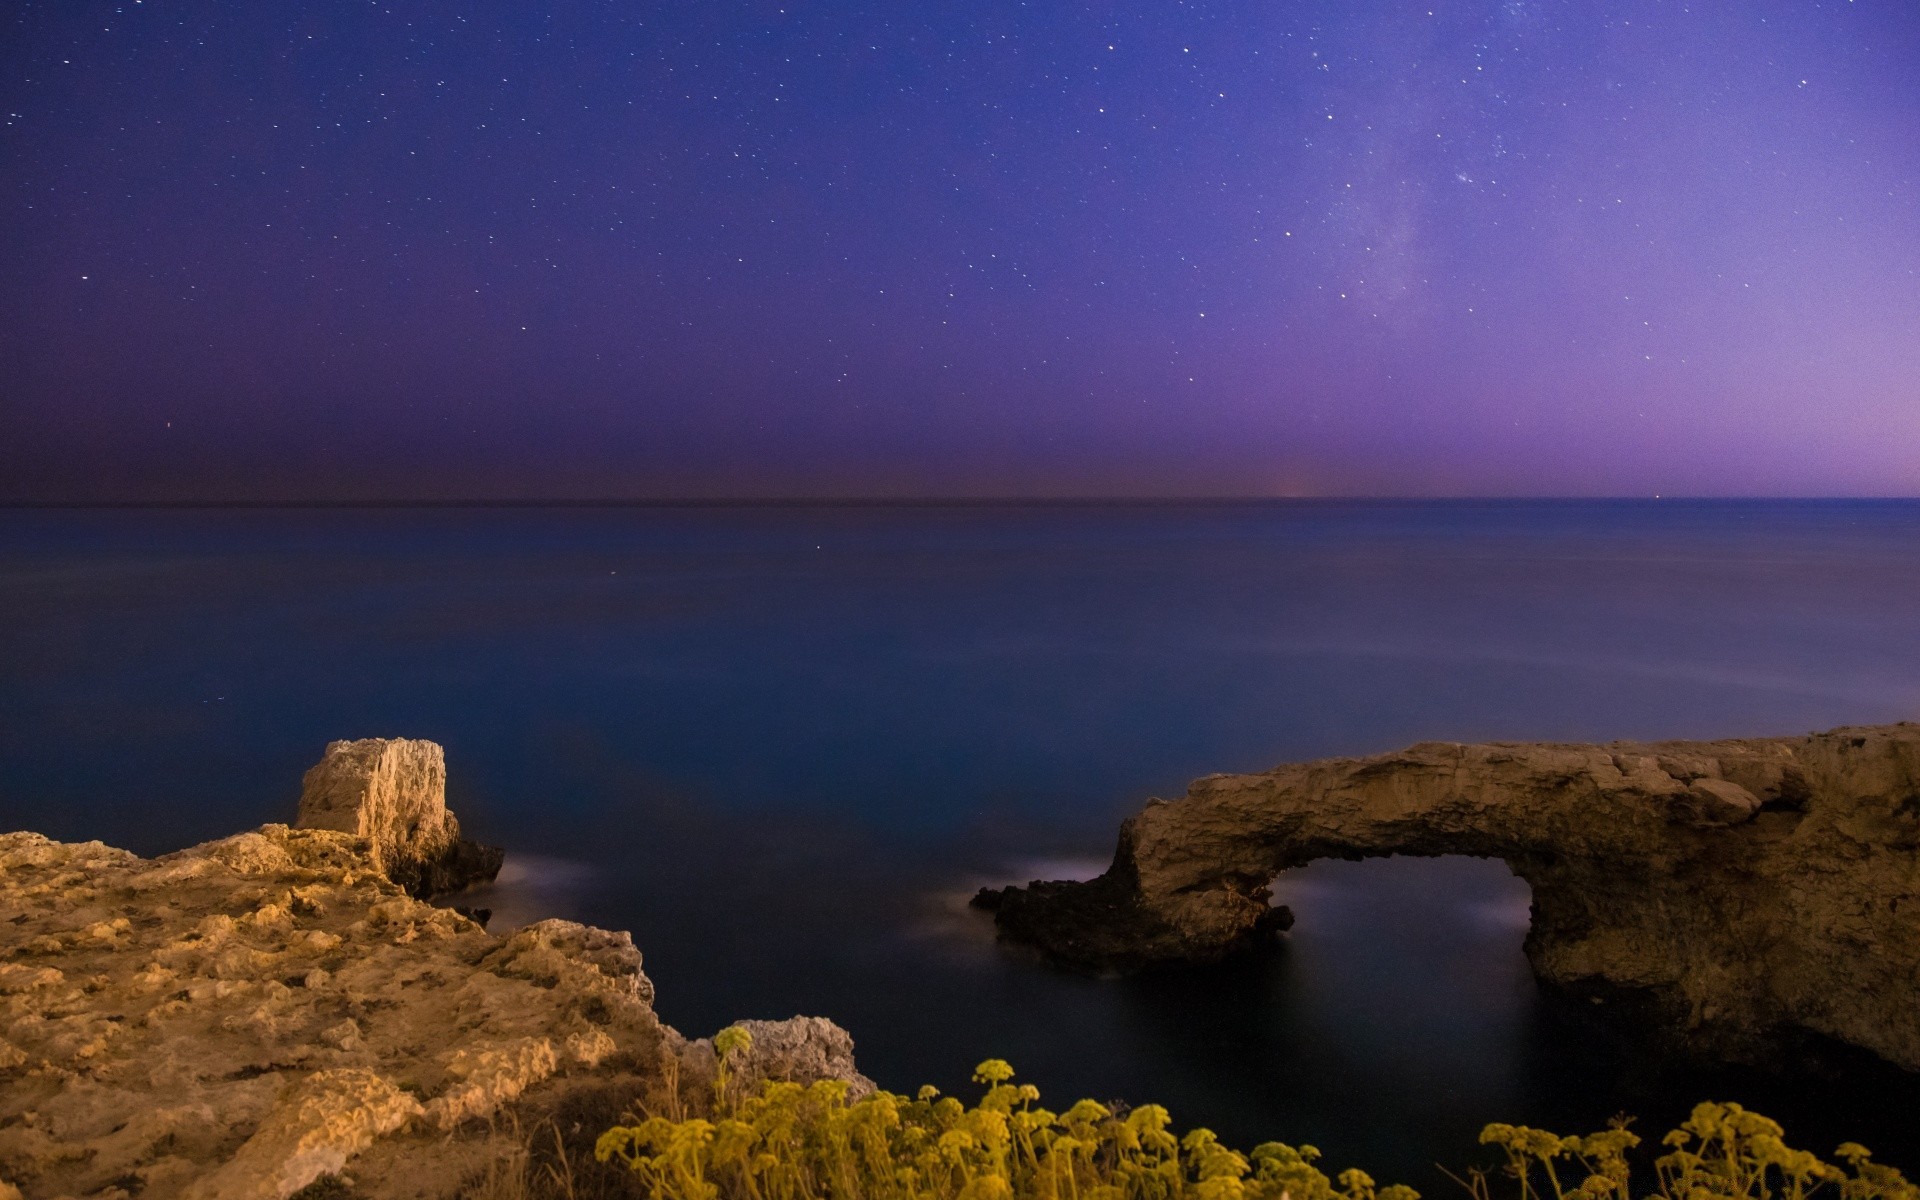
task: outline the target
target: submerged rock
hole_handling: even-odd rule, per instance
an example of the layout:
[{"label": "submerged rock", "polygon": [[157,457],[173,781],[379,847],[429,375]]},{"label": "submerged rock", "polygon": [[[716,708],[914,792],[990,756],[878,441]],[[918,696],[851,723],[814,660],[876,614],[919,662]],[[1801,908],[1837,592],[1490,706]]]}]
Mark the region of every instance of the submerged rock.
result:
[{"label": "submerged rock", "polygon": [[390,879],[416,898],[425,898],[495,879],[503,862],[505,851],[462,838],[457,820],[445,804],[446,773],[443,750],[438,744],[426,740],[374,738],[330,743],[322,760],[305,774],[295,827],[337,830],[370,840],[374,862]]},{"label": "submerged rock", "polygon": [[1091,882],[1044,882],[982,895],[1004,936],[1078,969],[1127,969],[1214,961],[1263,940],[1292,917],[1270,903],[1270,883],[1279,872],[1323,858],[1458,854],[1502,859],[1533,888],[1533,915],[1525,950],[1539,980],[1597,1000],[1623,1000],[1701,1057],[1762,1061],[1786,1038],[1828,1039],[1862,1049],[1911,1071],[1920,1066],[1920,726],[1902,723],[1791,738],[1601,745],[1426,743],[1389,755],[1285,765],[1263,774],[1206,776],[1176,802],[1156,800],[1123,824],[1113,865]]}]

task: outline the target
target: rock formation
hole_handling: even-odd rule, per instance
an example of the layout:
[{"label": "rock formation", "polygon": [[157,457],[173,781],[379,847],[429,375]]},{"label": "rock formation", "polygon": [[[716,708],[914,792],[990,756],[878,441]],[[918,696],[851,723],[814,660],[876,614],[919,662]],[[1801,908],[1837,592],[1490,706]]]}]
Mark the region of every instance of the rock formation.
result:
[{"label": "rock formation", "polygon": [[1604,745],[1426,743],[1389,755],[1285,765],[1263,774],[1202,777],[1176,802],[1156,800],[1123,824],[1113,866],[1093,881],[1044,883],[982,894],[975,902],[994,910],[1001,933],[1077,968],[1121,969],[1216,960],[1289,925],[1292,915],[1271,906],[1269,884],[1279,872],[1323,858],[1456,855],[1500,858],[1533,888],[1532,925],[1524,947],[1539,980],[1597,1000],[1626,1001],[1694,1053],[1756,1060],[1785,1037],[1831,1039],[1920,1071],[1920,726],[1900,724],[1790,738]]},{"label": "rock formation", "polygon": [[368,840],[375,867],[413,896],[424,898],[494,879],[503,863],[504,851],[461,838],[459,823],[445,804],[446,770],[441,746],[425,740],[373,738],[329,743],[322,761],[305,773],[295,828],[340,830]]},{"label": "rock formation", "polygon": [[[641,956],[628,935],[550,919],[497,938],[458,913],[415,900],[386,873],[425,845],[434,806],[407,808],[404,796],[439,795],[440,748],[429,743],[340,743],[307,782],[313,798],[365,764],[367,815],[347,830],[269,826],[148,861],[97,842],[64,845],[30,833],[0,834],[0,1197],[96,1196],[148,1200],[277,1200],[348,1166],[360,1197],[453,1195],[519,1145],[512,1130],[569,1111],[568,1131],[588,1141],[633,1102],[698,1105],[713,1076],[711,1043],[688,1041],[656,1019]],[[744,1069],[756,1078],[847,1078],[862,1088],[845,1031],[814,1017],[752,1024],[756,1047]]]},{"label": "rock formation", "polygon": [[[850,1083],[849,1098],[857,1100],[876,1091],[876,1085],[856,1069],[851,1036],[833,1021],[818,1017],[794,1017],[781,1021],[747,1020],[736,1022],[752,1038],[745,1052],[736,1051],[731,1068],[741,1094],[750,1094],[767,1080],[812,1079],[842,1079]],[[712,1037],[692,1041],[681,1058],[694,1063],[700,1076],[711,1079],[716,1065]]]}]

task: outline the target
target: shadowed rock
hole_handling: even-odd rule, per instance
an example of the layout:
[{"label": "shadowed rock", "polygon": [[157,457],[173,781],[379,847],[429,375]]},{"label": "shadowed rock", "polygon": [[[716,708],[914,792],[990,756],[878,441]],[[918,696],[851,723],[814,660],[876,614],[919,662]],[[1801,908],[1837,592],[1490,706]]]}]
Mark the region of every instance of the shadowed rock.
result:
[{"label": "shadowed rock", "polygon": [[1500,858],[1533,888],[1533,914],[1525,952],[1541,981],[1595,998],[1628,999],[1687,1048],[1711,1058],[1760,1059],[1785,1035],[1812,1035],[1858,1047],[1912,1071],[1920,1066],[1920,804],[1920,727],[1905,723],[1791,738],[1601,745],[1426,743],[1389,755],[1285,765],[1263,774],[1206,776],[1176,802],[1156,800],[1123,824],[1113,866],[1093,881],[1044,883],[983,894],[975,903],[995,910],[1001,934],[1082,970],[1212,962],[1261,940],[1291,920],[1268,902],[1276,874],[1324,858],[1459,855]]},{"label": "shadowed rock", "polygon": [[1109,871],[1090,881],[1035,881],[1023,888],[983,889],[972,899],[972,906],[993,912],[1000,934],[1013,942],[1033,946],[1057,964],[1088,972],[1129,972],[1168,963],[1213,961],[1269,940],[1292,927],[1294,916],[1286,906],[1269,906],[1265,879],[1254,885],[1232,878],[1225,883],[1230,903],[1243,904],[1251,917],[1230,936],[1203,950],[1196,946],[1188,930],[1172,922],[1147,903],[1134,869],[1131,821],[1121,828],[1121,847]]},{"label": "shadowed rock", "polygon": [[502,865],[505,851],[460,837],[459,823],[445,804],[446,774],[443,751],[439,744],[426,740],[374,738],[330,743],[322,760],[305,774],[295,828],[338,830],[369,839],[374,860],[391,880],[419,899],[493,880]]}]

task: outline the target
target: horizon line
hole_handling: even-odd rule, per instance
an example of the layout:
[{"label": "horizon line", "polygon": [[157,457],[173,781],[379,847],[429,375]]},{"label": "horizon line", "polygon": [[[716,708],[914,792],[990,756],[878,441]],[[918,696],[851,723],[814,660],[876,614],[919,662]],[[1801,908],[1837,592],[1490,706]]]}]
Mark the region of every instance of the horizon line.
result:
[{"label": "horizon line", "polygon": [[1343,504],[1539,504],[1624,503],[1665,504],[1694,503],[1908,503],[1920,501],[1915,495],[1482,495],[1432,496],[1380,495],[1269,496],[885,496],[811,497],[805,496],[401,499],[397,498],[277,500],[215,499],[155,500],[0,500],[0,509],[444,509],[635,508],[755,508],[1214,507]]}]

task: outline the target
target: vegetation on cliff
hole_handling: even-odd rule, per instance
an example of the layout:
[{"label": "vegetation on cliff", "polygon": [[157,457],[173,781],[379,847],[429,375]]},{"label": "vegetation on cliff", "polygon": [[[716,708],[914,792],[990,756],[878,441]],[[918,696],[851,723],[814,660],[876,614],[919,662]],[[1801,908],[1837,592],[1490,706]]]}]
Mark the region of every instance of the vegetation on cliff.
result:
[{"label": "vegetation on cliff", "polygon": [[[1015,1083],[1008,1063],[988,1059],[974,1073],[986,1092],[972,1108],[927,1086],[913,1098],[881,1091],[852,1102],[845,1082],[767,1082],[754,1092],[739,1087],[727,1066],[751,1044],[747,1031],[735,1027],[714,1039],[720,1067],[714,1078],[710,1116],[663,1114],[606,1130],[595,1147],[598,1160],[624,1165],[651,1200],[1417,1200],[1417,1192],[1402,1186],[1379,1187],[1365,1172],[1350,1168],[1331,1178],[1317,1166],[1318,1150],[1268,1141],[1243,1155],[1201,1128],[1176,1137],[1167,1110],[1152,1104],[1122,1110],[1085,1099],[1058,1113],[1039,1106],[1036,1087]],[[1787,1145],[1777,1123],[1737,1105],[1705,1103],[1664,1139],[1649,1180],[1635,1175],[1632,1163],[1642,1140],[1623,1123],[1586,1137],[1564,1137],[1524,1126],[1488,1125],[1480,1141],[1504,1152],[1504,1171],[1471,1173],[1462,1184],[1480,1200],[1803,1200],[1822,1191],[1838,1200],[1920,1200],[1920,1188],[1852,1142],[1834,1152],[1841,1166]]]}]

